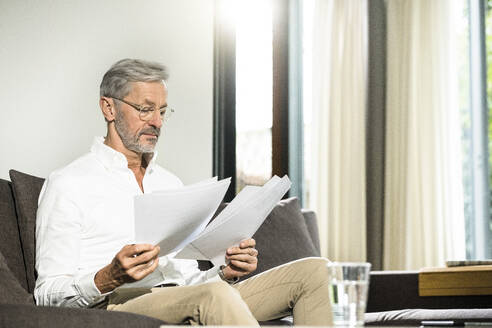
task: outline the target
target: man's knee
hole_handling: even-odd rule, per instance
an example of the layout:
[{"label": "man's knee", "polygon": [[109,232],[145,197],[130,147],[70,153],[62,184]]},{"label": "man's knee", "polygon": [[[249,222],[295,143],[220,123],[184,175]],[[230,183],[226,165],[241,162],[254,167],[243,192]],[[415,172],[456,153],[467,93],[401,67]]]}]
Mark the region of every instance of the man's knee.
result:
[{"label": "man's knee", "polygon": [[308,258],[303,258],[289,263],[300,270],[311,272],[314,270],[317,271],[323,271],[327,272],[327,265],[329,262],[329,260],[325,258],[321,257],[306,257]]},{"label": "man's knee", "polygon": [[235,302],[242,299],[238,291],[227,283],[222,281],[215,282],[207,283],[203,285],[202,292],[211,302],[215,303],[219,302],[220,303],[228,303]]},{"label": "man's knee", "polygon": [[325,258],[319,257],[308,257],[290,263],[294,268],[297,273],[303,276],[305,281],[317,284],[327,282],[329,278],[329,274],[327,266],[329,260]]}]

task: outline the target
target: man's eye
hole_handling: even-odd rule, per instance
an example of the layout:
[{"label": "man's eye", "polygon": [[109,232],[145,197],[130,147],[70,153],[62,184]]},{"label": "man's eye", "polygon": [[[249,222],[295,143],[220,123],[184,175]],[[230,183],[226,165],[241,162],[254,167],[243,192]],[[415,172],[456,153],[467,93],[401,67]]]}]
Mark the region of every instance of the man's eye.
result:
[{"label": "man's eye", "polygon": [[153,111],[154,109],[151,107],[143,107],[145,108],[141,108],[141,112],[145,113],[149,113]]}]

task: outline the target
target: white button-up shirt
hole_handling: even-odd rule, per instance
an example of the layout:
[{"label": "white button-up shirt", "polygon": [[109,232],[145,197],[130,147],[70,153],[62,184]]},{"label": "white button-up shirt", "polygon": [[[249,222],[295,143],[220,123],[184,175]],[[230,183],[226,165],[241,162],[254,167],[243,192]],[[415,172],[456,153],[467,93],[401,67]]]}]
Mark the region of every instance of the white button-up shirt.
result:
[{"label": "white button-up shirt", "polygon": [[[133,173],[128,167],[126,157],[103,143],[104,138],[98,137],[94,142],[90,152],[65,167],[53,172],[45,182],[40,195],[36,226],[36,267],[38,274],[34,294],[38,305],[86,307],[99,301],[104,297],[97,288],[94,281],[95,274],[110,262],[124,245],[135,243],[134,236],[134,196],[143,194]],[[213,280],[219,280],[216,267],[203,273],[198,269],[197,261],[174,259],[172,254],[159,258],[159,266],[153,273],[140,281],[119,287],[152,287],[159,284],[170,283],[181,285],[191,285]],[[145,193],[182,186],[180,179],[155,163],[156,153],[148,165],[143,180],[143,188]]]}]

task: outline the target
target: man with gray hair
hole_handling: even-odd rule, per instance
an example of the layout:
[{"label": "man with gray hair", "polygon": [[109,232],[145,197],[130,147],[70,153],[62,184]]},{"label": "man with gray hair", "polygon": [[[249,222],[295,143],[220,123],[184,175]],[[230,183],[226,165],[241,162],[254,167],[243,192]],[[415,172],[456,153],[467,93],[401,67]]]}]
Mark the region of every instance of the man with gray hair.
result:
[{"label": "man with gray hair", "polygon": [[165,67],[157,63],[131,59],[124,59],[114,64],[104,76],[101,84],[99,105],[107,124],[107,136],[96,138],[89,153],[51,174],[46,180],[40,195],[36,229],[36,267],[38,274],[34,294],[38,305],[77,307],[95,307],[110,310],[131,312],[151,316],[173,324],[189,323],[211,325],[258,325],[257,320],[264,321],[279,318],[293,312],[295,325],[328,325],[332,323],[328,292],[326,259],[312,258],[291,262],[237,283],[239,278],[254,271],[257,265],[257,252],[254,239],[243,240],[239,246],[229,248],[226,253],[227,266],[200,272],[196,261],[175,259],[173,254],[159,257],[159,246],[147,244],[134,244],[133,197],[161,189],[179,187],[183,185],[177,177],[154,162],[157,155],[154,150],[163,124],[173,110],[168,107],[166,81],[168,77]]}]

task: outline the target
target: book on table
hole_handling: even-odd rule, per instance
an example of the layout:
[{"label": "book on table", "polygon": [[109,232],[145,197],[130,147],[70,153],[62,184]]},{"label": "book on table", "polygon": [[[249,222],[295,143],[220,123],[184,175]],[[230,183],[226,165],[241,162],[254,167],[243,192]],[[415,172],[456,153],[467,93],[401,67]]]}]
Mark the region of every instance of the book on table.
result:
[{"label": "book on table", "polygon": [[174,254],[175,258],[203,260],[210,260],[216,265],[225,265],[225,251],[231,246],[237,245],[243,240],[251,238],[264,221],[268,215],[289,189],[291,185],[288,175],[281,178],[275,176],[262,186],[246,186],[211,223],[210,221],[221,203],[230,183],[230,178],[221,180],[216,178],[208,179],[185,187],[157,191],[147,194],[136,196],[134,200],[135,222],[135,239],[137,243],[148,243],[160,245],[160,255]]}]

